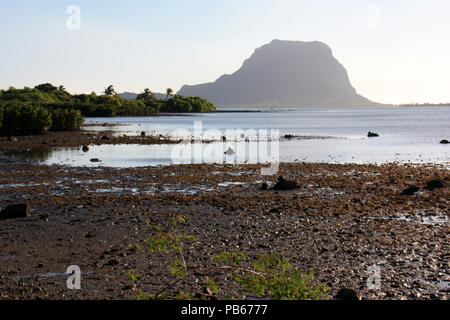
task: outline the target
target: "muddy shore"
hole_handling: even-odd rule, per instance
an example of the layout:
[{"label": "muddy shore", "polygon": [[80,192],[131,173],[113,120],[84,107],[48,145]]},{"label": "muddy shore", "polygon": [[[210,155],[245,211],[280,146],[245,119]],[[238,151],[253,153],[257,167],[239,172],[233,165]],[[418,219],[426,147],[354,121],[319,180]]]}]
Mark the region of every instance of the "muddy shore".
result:
[{"label": "muddy shore", "polygon": [[[182,165],[119,169],[106,167],[90,168],[42,165],[19,157],[9,157],[8,152],[40,147],[78,146],[97,144],[145,144],[166,143],[164,137],[111,137],[100,139],[106,132],[88,133],[81,131],[11,139],[0,137],[0,207],[25,202],[32,206],[31,217],[0,220],[0,299],[133,299],[140,290],[147,293],[157,293],[172,279],[168,269],[171,256],[132,249],[128,245],[142,242],[154,233],[146,224],[167,226],[179,215],[186,221],[178,226],[179,232],[195,236],[194,240],[182,244],[189,276],[169,287],[167,295],[175,295],[179,292],[203,293],[206,276],[220,284],[217,298],[249,299],[254,297],[232,280],[228,271],[216,268],[215,255],[223,250],[245,252],[251,255],[263,252],[279,252],[299,269],[316,269],[316,279],[330,287],[330,298],[343,288],[355,289],[362,299],[449,299],[450,268],[448,264],[450,256],[449,223],[450,175],[448,169],[430,165],[380,165],[283,163],[277,176],[261,176],[258,165]],[[261,183],[275,184],[278,174],[298,182],[299,189],[287,191],[261,190]],[[81,290],[67,290],[65,270],[71,265],[78,265],[82,271]],[[367,289],[368,266],[379,266],[381,274],[381,289]],[[442,181],[445,187],[425,191],[426,182],[434,179]],[[134,269],[140,276],[134,289],[127,273]],[[413,184],[421,189],[412,195],[401,195],[402,191]]]}]

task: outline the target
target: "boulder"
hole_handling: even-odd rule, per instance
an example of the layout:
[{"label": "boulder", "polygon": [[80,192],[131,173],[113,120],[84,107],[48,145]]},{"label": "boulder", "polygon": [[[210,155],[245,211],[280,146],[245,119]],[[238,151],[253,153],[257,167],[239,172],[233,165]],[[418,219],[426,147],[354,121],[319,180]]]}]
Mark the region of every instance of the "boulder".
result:
[{"label": "boulder", "polygon": [[440,179],[436,179],[428,181],[426,186],[425,189],[431,191],[436,189],[443,188],[444,186],[444,185]]},{"label": "boulder", "polygon": [[95,163],[97,162],[101,162],[101,160],[97,158],[94,158],[89,160],[92,162]]},{"label": "boulder", "polygon": [[236,153],[234,151],[230,146],[227,151],[224,153],[227,155],[233,155]]},{"label": "boulder", "polygon": [[29,205],[24,203],[19,203],[21,204],[16,204],[10,205],[3,209],[0,214],[0,219],[10,219],[27,217],[31,216],[30,211],[31,209]]},{"label": "boulder", "polygon": [[341,289],[334,298],[336,300],[360,300],[359,294],[354,290],[353,289],[343,288],[345,289]]},{"label": "boulder", "polygon": [[143,130],[141,133],[141,137],[145,137],[146,135],[146,134]]},{"label": "boulder", "polygon": [[444,139],[439,142],[442,144],[449,144],[450,142],[448,140]]},{"label": "boulder", "polygon": [[108,140],[111,139],[107,136],[103,136],[102,135],[101,140]]},{"label": "boulder", "polygon": [[374,132],[371,132],[369,131],[367,136],[370,137],[379,137],[379,134]]},{"label": "boulder", "polygon": [[297,182],[293,181],[285,180],[281,175],[278,179],[278,181],[273,188],[275,190],[289,190],[293,189],[298,188],[298,186]]},{"label": "boulder", "polygon": [[417,186],[409,186],[409,187],[403,190],[401,194],[402,195],[412,195],[416,193],[416,192],[420,190]]},{"label": "boulder", "polygon": [[89,147],[87,146],[83,146],[82,149],[83,152],[88,152],[89,151]]}]

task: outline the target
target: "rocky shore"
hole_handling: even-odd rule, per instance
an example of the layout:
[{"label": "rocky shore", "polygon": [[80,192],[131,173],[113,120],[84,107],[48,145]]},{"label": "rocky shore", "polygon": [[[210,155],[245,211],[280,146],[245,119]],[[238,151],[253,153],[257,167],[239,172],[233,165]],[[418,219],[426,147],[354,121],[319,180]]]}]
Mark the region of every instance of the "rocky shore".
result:
[{"label": "rocky shore", "polygon": [[[168,288],[168,294],[174,295],[180,292],[203,293],[206,277],[214,279],[219,286],[216,298],[255,299],[231,278],[229,270],[217,268],[214,256],[222,251],[246,252],[250,255],[262,252],[278,252],[300,270],[316,269],[316,279],[330,287],[330,298],[345,288],[355,290],[362,299],[446,299],[450,298],[449,237],[449,223],[450,175],[448,169],[432,165],[378,165],[290,163],[281,164],[278,176],[261,176],[258,165],[184,165],[120,169],[103,167],[91,168],[40,165],[30,161],[8,156],[8,152],[43,146],[77,146],[110,143],[156,143],[159,138],[142,136],[100,138],[104,133],[90,135],[80,132],[31,137],[17,137],[16,141],[0,137],[0,208],[23,202],[31,207],[30,216],[18,218],[0,219],[0,299],[133,299],[139,292],[156,293],[167,283],[171,282],[167,254],[135,250],[131,245],[144,242],[153,232],[148,225],[164,227],[171,224],[174,218],[182,216],[184,222],[178,225],[179,232],[195,236],[194,240],[182,243],[188,275]],[[81,268],[81,290],[67,290],[65,269],[72,264]],[[367,288],[368,268],[372,266],[380,267],[381,289]],[[279,175],[297,183],[297,188],[290,190],[273,190]],[[427,181],[441,181],[442,187],[427,189]],[[131,270],[140,275],[135,288],[130,280]],[[418,188],[407,195],[403,191],[413,185]]]}]

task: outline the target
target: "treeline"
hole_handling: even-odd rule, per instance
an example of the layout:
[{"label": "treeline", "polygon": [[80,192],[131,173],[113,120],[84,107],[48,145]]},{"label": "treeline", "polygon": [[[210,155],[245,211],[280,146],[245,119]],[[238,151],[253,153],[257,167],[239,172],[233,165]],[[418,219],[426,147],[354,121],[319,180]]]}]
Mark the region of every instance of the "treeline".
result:
[{"label": "treeline", "polygon": [[47,131],[60,131],[78,129],[82,124],[85,117],[102,117],[144,115],[152,115],[161,112],[208,112],[216,110],[211,102],[199,97],[185,97],[177,95],[172,97],[172,89],[167,89],[166,99],[156,99],[150,90],[146,89],[133,100],[120,97],[115,91],[113,86],[108,86],[101,96],[94,92],[90,94],[77,94],[73,95],[67,92],[63,86],[56,87],[51,84],[47,83],[31,88],[16,89],[11,87],[7,90],[0,90],[0,131],[9,134],[17,134],[40,133]]}]

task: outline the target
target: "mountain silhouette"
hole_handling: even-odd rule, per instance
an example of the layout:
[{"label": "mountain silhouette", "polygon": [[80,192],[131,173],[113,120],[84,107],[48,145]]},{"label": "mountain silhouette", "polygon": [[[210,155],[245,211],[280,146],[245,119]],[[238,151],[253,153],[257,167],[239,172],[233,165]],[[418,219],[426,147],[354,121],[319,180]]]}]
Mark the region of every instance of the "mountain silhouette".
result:
[{"label": "mountain silhouette", "polygon": [[244,62],[242,67],[231,75],[223,75],[214,82],[210,83],[183,86],[178,93],[185,96],[200,96],[214,102],[217,107],[238,106],[267,107],[332,106],[364,106],[377,104],[358,94],[351,84],[346,69],[333,57],[331,49],[325,44],[317,41],[311,42],[275,40],[255,50],[252,56]]}]

